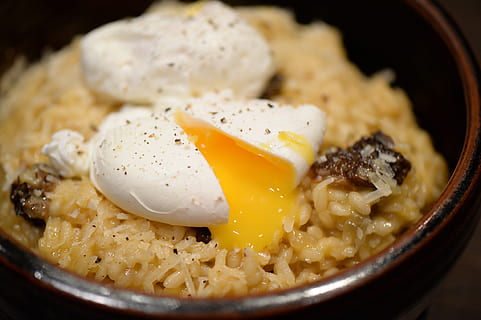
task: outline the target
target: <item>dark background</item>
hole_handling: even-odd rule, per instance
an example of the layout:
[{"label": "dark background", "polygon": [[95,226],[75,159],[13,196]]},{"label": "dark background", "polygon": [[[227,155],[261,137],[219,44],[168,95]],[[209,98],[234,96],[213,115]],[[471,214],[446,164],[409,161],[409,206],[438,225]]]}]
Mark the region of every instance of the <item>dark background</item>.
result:
[{"label": "dark background", "polygon": [[[447,276],[445,280],[434,294],[432,304],[427,316],[427,320],[449,320],[454,319],[473,320],[477,320],[481,319],[481,223],[477,228],[466,250],[451,272]],[[446,10],[458,25],[472,47],[479,62],[481,62],[481,0],[437,0]]]}]

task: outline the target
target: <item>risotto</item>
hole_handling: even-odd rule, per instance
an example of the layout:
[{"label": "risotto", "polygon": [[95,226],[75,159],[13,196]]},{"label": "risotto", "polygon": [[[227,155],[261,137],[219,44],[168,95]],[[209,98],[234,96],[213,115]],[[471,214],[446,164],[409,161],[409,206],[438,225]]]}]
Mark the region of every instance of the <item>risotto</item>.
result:
[{"label": "risotto", "polygon": [[[266,246],[258,247],[230,247],[220,244],[207,227],[173,225],[152,220],[123,210],[97,189],[87,173],[69,177],[54,171],[50,158],[41,152],[55,132],[64,129],[74,130],[88,140],[94,137],[105,118],[122,107],[123,103],[92,90],[86,85],[81,64],[81,36],[63,49],[28,67],[19,59],[2,81],[0,108],[0,186],[0,227],[18,241],[48,261],[77,274],[107,284],[154,294],[202,297],[252,294],[291,287],[320,279],[355,265],[393,243],[400,234],[418,221],[430,204],[438,197],[447,181],[448,173],[445,161],[433,148],[429,135],[417,126],[409,100],[402,90],[391,86],[393,72],[383,71],[369,77],[362,74],[347,58],[339,30],[320,22],[300,26],[290,12],[276,7],[239,7],[234,10],[261,34],[268,44],[275,66],[275,75],[261,95],[274,103],[294,105],[308,104],[316,106],[326,114],[324,141],[315,156],[315,161],[298,185],[297,210],[283,217],[281,229]],[[373,177],[383,156],[385,163],[394,163],[400,166],[391,166],[393,177],[379,180]],[[262,217],[257,217],[249,223],[262,224]],[[365,155],[368,149],[376,154],[375,159]],[[150,9],[154,13],[162,4]]]}]

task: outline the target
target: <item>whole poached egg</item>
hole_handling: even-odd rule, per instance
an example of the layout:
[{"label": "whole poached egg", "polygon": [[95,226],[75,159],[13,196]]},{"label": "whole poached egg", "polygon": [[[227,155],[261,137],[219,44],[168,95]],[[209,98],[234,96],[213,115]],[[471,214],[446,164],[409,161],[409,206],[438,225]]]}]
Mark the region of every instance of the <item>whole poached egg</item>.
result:
[{"label": "whole poached egg", "polygon": [[[209,227],[213,238],[223,247],[228,249],[250,247],[260,251],[272,242],[282,229],[284,217],[297,211],[298,185],[309,169],[321,144],[326,125],[324,112],[312,105],[289,106],[266,100],[251,98],[259,95],[272,75],[273,69],[270,50],[260,35],[238,17],[235,11],[217,2],[190,5],[100,27],[84,38],[82,46],[82,58],[86,83],[95,91],[109,95],[125,103],[149,104],[145,106],[127,105],[106,117],[93,138],[85,143],[81,135],[70,130],[57,132],[42,150],[66,177],[88,174],[98,191],[123,210],[151,220],[176,225]],[[179,26],[185,29],[200,28],[204,40],[215,45],[196,47],[200,40],[187,37],[177,39]],[[199,61],[198,57],[213,53],[221,41],[227,50],[227,59]],[[180,67],[177,74],[164,68],[171,63]],[[221,31],[226,28],[238,30],[225,38]],[[159,37],[174,38],[171,49],[168,42],[160,42]],[[219,28],[212,29],[212,22]]]},{"label": "whole poached egg", "polygon": [[188,5],[172,5],[160,6],[162,9],[131,19],[112,22],[90,32],[81,40],[82,60],[85,80],[88,86],[96,91],[124,102],[143,104],[155,103],[158,99],[167,97],[186,98],[197,96],[210,91],[228,89],[233,90],[236,96],[251,98],[259,96],[262,92],[266,83],[272,76],[275,71],[271,50],[264,38],[232,9],[220,2],[199,2]]}]

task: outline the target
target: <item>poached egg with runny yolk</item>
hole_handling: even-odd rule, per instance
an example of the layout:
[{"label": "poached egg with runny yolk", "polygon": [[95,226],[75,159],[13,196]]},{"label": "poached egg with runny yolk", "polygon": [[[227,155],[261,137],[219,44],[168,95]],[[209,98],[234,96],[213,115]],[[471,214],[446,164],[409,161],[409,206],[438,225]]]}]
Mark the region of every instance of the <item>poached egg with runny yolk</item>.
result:
[{"label": "poached egg with runny yolk", "polygon": [[289,106],[262,99],[233,100],[231,94],[225,92],[221,94],[208,94],[201,98],[189,99],[181,107],[157,107],[154,113],[137,113],[131,118],[100,131],[91,149],[91,178],[98,190],[114,203],[124,210],[155,221],[184,226],[209,226],[213,238],[226,248],[239,248],[250,247],[260,251],[282,232],[282,223],[286,215],[297,209],[297,186],[314,160],[314,156],[321,144],[325,125],[325,114],[313,105]]}]

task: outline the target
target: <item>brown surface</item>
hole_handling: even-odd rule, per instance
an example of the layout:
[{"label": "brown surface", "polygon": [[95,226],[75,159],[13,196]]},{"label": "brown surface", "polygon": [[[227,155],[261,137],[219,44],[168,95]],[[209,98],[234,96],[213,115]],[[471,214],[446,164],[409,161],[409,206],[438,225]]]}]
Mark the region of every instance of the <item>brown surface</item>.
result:
[{"label": "brown surface", "polygon": [[[481,224],[479,224],[466,250],[451,272],[447,276],[434,296],[432,304],[426,320],[444,320],[459,319],[468,320],[481,319]],[[468,40],[478,59],[481,63],[481,0],[438,0],[445,8],[461,29]]]}]

